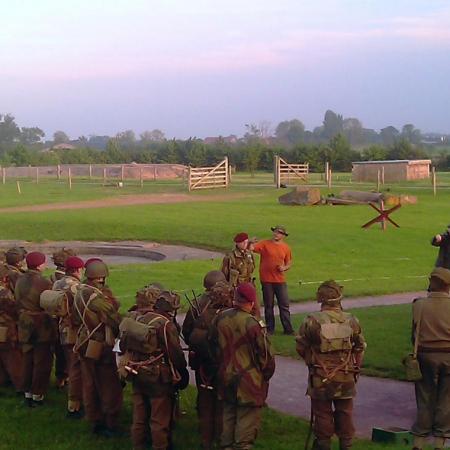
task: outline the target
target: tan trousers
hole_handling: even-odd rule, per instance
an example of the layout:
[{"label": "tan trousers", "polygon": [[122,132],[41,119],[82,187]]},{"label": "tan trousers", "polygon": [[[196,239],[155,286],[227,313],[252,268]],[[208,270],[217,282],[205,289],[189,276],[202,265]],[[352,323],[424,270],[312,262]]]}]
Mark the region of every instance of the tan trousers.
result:
[{"label": "tan trousers", "polygon": [[94,360],[87,358],[81,358],[82,387],[83,397],[83,401],[85,408],[86,416],[89,422],[94,423],[100,423],[111,429],[113,429],[117,427],[123,399],[122,389],[115,364],[113,363],[100,363]]},{"label": "tan trousers", "polygon": [[227,450],[248,450],[252,448],[257,436],[260,427],[261,417],[261,407],[245,407],[229,403],[225,401],[223,404],[223,426],[220,441],[220,448]]},{"label": "tan trousers", "polygon": [[34,345],[32,349],[24,353],[23,354],[22,379],[22,390],[26,393],[30,393],[39,396],[45,395],[47,391],[49,383],[53,360],[53,355],[51,343],[42,343]]},{"label": "tan trousers", "polygon": [[22,372],[23,356],[20,348],[16,347],[9,347],[5,347],[0,350],[0,385],[4,385],[5,383],[9,381],[13,384],[16,391],[21,391],[22,385]]},{"label": "tan trousers", "polygon": [[153,450],[167,450],[171,441],[172,411],[173,412],[173,396],[151,397],[136,391],[133,391],[133,421],[131,429],[131,436],[134,449],[143,449],[147,448],[147,440],[150,431]]}]

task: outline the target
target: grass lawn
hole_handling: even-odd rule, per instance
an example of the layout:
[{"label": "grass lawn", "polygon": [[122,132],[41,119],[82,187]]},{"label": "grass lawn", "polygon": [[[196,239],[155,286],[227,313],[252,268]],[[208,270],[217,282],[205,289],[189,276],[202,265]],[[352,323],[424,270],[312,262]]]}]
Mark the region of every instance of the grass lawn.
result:
[{"label": "grass lawn", "polygon": [[[384,234],[377,226],[367,230],[361,229],[361,225],[374,217],[375,212],[367,206],[347,206],[290,207],[278,205],[277,199],[281,191],[249,185],[243,186],[236,182],[228,199],[221,201],[214,200],[214,195],[226,191],[194,192],[189,195],[212,198],[210,202],[147,205],[83,210],[65,210],[34,213],[2,214],[2,239],[24,239],[33,241],[54,240],[130,240],[137,239],[170,243],[181,243],[193,246],[224,250],[230,248],[233,235],[244,230],[260,238],[270,237],[270,227],[278,223],[286,225],[290,235],[286,240],[293,250],[294,264],[288,275],[290,297],[295,300],[311,300],[319,282],[325,279],[334,278],[343,282],[347,296],[378,294],[423,289],[426,284],[426,277],[433,265],[437,252],[429,243],[432,235],[444,230],[448,222],[447,214],[450,190],[443,190],[434,198],[430,188],[420,187],[419,183],[413,183],[407,188],[401,185],[396,186],[396,192],[411,193],[418,196],[418,204],[405,206],[395,213],[394,219],[401,225],[400,229],[389,228]],[[187,274],[196,267],[187,263],[185,270],[182,265],[161,266],[174,271],[169,275],[178,278],[173,272],[181,270],[187,281],[190,277],[201,282],[204,272]],[[148,272],[151,279],[158,270],[154,264],[148,268],[129,267],[134,271]],[[196,289],[201,283],[196,282],[187,287]],[[346,188],[359,189],[354,183]],[[323,188],[321,193],[326,194],[327,190]]]},{"label": "grass lawn", "polygon": [[[363,373],[370,376],[385,377],[397,379],[404,379],[404,371],[400,360],[413,349],[410,341],[411,325],[411,305],[395,305],[393,306],[382,306],[350,310],[359,320],[368,345],[363,366]],[[278,325],[277,333],[272,338],[272,342],[277,353],[286,356],[298,358],[295,348],[295,341],[293,337],[282,335]],[[295,329],[297,331],[305,315],[296,314],[291,317]]]},{"label": "grass lawn", "polygon": [[[65,411],[66,401],[65,394],[53,388],[49,393],[46,406],[40,408],[32,409],[22,406],[22,398],[17,397],[9,390],[2,388],[0,392],[0,450],[14,450],[18,449],[35,450],[127,450],[132,448],[130,438],[112,439],[96,438],[90,432],[90,427],[86,421],[73,421],[65,418]],[[281,414],[269,409],[264,409],[262,428],[254,449],[264,450],[303,450],[308,427],[306,422],[293,417]],[[186,412],[179,421],[175,430],[174,439],[175,448],[179,450],[195,450],[199,448],[199,443],[195,410],[195,388],[190,388],[181,394],[181,410]],[[404,446],[374,444],[363,440],[358,440],[354,446],[354,450],[405,449]],[[131,419],[130,387],[127,387],[123,414],[123,429],[128,429]],[[339,448],[335,442],[333,449]]]}]

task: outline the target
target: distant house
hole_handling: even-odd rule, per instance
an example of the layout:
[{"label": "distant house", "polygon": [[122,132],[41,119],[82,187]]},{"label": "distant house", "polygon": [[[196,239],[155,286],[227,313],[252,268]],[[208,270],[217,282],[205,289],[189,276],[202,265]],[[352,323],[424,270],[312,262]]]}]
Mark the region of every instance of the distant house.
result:
[{"label": "distant house", "polygon": [[389,160],[385,161],[372,161],[352,162],[352,181],[365,181],[376,182],[378,177],[378,171],[380,174],[384,173],[384,182],[390,182],[405,181],[423,179],[429,178],[430,174],[430,170],[431,160]]},{"label": "distant house", "polygon": [[223,136],[215,137],[208,137],[204,138],[204,143],[210,145],[216,144],[219,142],[223,142],[227,144],[235,144],[239,141],[238,140],[237,136],[233,135],[228,135],[230,136],[222,137]]},{"label": "distant house", "polygon": [[51,147],[51,150],[72,150],[77,148],[77,147],[71,144],[67,143],[60,143],[62,144],[58,144]]}]

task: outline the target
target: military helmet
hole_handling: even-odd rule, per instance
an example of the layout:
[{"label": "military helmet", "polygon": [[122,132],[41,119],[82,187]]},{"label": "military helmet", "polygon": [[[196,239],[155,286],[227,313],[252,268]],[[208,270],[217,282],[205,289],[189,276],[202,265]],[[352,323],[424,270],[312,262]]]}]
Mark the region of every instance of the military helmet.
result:
[{"label": "military helmet", "polygon": [[109,271],[107,265],[102,261],[92,261],[86,268],[85,272],[85,276],[89,279],[101,278],[105,278],[109,276]]},{"label": "military helmet", "polygon": [[5,252],[6,262],[9,264],[14,265],[24,260],[27,254],[27,252],[24,247],[13,247],[8,250]]},{"label": "military helmet", "polygon": [[136,305],[141,308],[145,307],[146,308],[154,307],[156,301],[161,293],[164,289],[162,285],[158,283],[153,283],[142,288],[136,292]]},{"label": "military helmet", "polygon": [[54,263],[57,267],[64,267],[66,259],[71,256],[76,256],[76,252],[72,249],[63,247],[52,254],[52,259]]},{"label": "military helmet", "polygon": [[316,298],[319,303],[327,303],[340,302],[343,297],[343,286],[339,285],[336,281],[332,280],[327,280],[320,285],[317,291]]},{"label": "military helmet", "polygon": [[223,272],[217,270],[213,270],[213,271],[208,272],[205,276],[203,280],[203,286],[208,290],[212,288],[217,282],[222,281],[226,281],[225,274],[224,276]]},{"label": "military helmet", "polygon": [[222,307],[231,306],[233,301],[234,293],[234,288],[228,282],[224,281],[218,281],[210,290],[208,296],[211,301],[211,306],[219,308]]},{"label": "military helmet", "polygon": [[176,293],[172,291],[164,290],[158,296],[155,303],[155,309],[165,312],[169,313],[174,312],[179,309],[180,305],[180,296]]}]

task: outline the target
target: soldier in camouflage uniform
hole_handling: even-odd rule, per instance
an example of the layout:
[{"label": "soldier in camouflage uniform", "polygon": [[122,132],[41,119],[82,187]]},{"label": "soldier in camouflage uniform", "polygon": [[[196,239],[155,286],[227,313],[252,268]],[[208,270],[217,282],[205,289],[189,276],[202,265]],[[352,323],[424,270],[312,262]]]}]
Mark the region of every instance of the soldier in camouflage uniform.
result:
[{"label": "soldier in camouflage uniform", "polygon": [[189,380],[189,374],[186,367],[186,361],[180,344],[178,332],[173,321],[174,316],[179,306],[179,295],[169,291],[160,291],[157,295],[152,295],[159,289],[153,286],[152,293],[147,289],[147,302],[143,298],[143,291],[138,298],[137,308],[121,323],[120,348],[127,354],[127,363],[120,368],[133,383],[133,421],[131,432],[133,446],[134,450],[142,450],[147,448],[147,431],[149,427],[151,432],[152,450],[165,450],[171,447],[171,438],[176,391],[187,387]]},{"label": "soldier in camouflage uniform", "polygon": [[218,394],[223,403],[223,417],[220,447],[227,450],[238,449],[246,450],[252,448],[260,426],[261,409],[265,402],[268,390],[268,383],[275,370],[275,362],[270,343],[264,323],[254,317],[251,313],[256,297],[256,291],[253,283],[243,283],[236,288],[234,303],[234,307],[226,309],[218,314],[214,320],[210,335],[211,348],[216,350],[216,359],[218,366]]},{"label": "soldier in camouflage uniform", "polygon": [[53,286],[53,290],[60,290],[65,292],[67,305],[65,309],[65,314],[59,318],[59,322],[58,326],[59,332],[59,340],[63,349],[68,372],[68,398],[67,417],[77,419],[82,417],[82,385],[81,364],[78,354],[74,353],[73,349],[76,339],[78,328],[75,324],[73,318],[74,311],[73,306],[73,302],[77,291],[81,284],[81,280],[84,266],[82,259],[76,256],[70,256],[65,261],[65,275],[60,279],[54,282]]},{"label": "soldier in camouflage uniform", "polygon": [[87,418],[93,426],[93,433],[107,437],[120,435],[118,428],[118,421],[122,403],[122,387],[118,375],[113,350],[115,339],[118,334],[121,317],[118,311],[120,306],[110,289],[105,286],[105,280],[109,273],[106,263],[99,261],[94,261],[87,266],[85,272],[87,282],[78,289],[74,299],[74,312],[73,316],[74,324],[80,327],[74,349],[79,355],[81,362],[83,393],[83,401]]},{"label": "soldier in camouflage uniform", "polygon": [[25,402],[28,406],[32,407],[41,405],[48,387],[52,365],[52,347],[54,343],[56,332],[52,318],[40,306],[40,294],[45,290],[51,289],[52,285],[50,281],[42,276],[42,272],[45,268],[46,259],[45,255],[39,252],[32,252],[27,254],[26,259],[28,270],[18,278],[15,288],[15,296],[20,313],[18,325],[19,342],[21,343],[23,355],[22,386],[25,396]]},{"label": "soldier in camouflage uniform", "polygon": [[[56,385],[61,388],[68,383],[69,367],[69,362],[66,357],[66,353],[60,339],[60,334],[58,334],[56,339],[54,351],[55,351],[55,369]],[[64,247],[59,250],[54,252],[52,255],[52,260],[56,267],[55,272],[50,276],[50,280],[53,284],[57,281],[62,279],[65,275],[65,263],[68,258],[76,255],[75,251],[69,248]],[[58,328],[59,319],[55,317],[55,323]]]},{"label": "soldier in camouflage uniform", "polygon": [[25,258],[28,252],[22,247],[14,247],[6,251],[5,256],[6,261],[9,271],[8,276],[9,282],[9,286],[10,290],[14,293],[16,283],[19,276],[26,271]]},{"label": "soldier in camouflage uniform", "polygon": [[190,367],[195,371],[195,375],[197,390],[197,410],[202,446],[204,450],[210,450],[220,435],[221,419],[221,407],[218,403],[215,382],[215,376],[217,369],[216,364],[212,362],[208,356],[205,360],[204,354],[199,354],[195,352],[191,345],[191,336],[203,316],[210,320],[209,313],[210,306],[213,307],[212,290],[217,283],[227,283],[224,274],[220,271],[215,270],[207,273],[204,278],[203,283],[205,291],[199,298],[194,300],[192,307],[187,312],[182,328],[182,332],[184,340],[190,349],[189,358]]},{"label": "soldier in camouflage uniform", "polygon": [[317,299],[321,306],[321,312],[309,314],[301,324],[297,340],[297,352],[305,361],[309,368],[309,381],[307,394],[311,397],[311,404],[314,421],[313,429],[315,437],[313,449],[318,450],[331,450],[331,439],[334,433],[338,436],[341,450],[350,449],[355,430],[353,424],[353,398],[356,392],[355,387],[361,366],[366,345],[358,320],[349,313],[344,312],[341,305],[342,296],[342,288],[332,279],[321,284],[317,292]]},{"label": "soldier in camouflage uniform", "polygon": [[22,358],[22,353],[18,341],[17,323],[19,315],[16,301],[13,294],[9,288],[8,269],[7,265],[0,265],[0,385],[4,385],[7,381],[11,381],[17,392],[21,392]]}]

